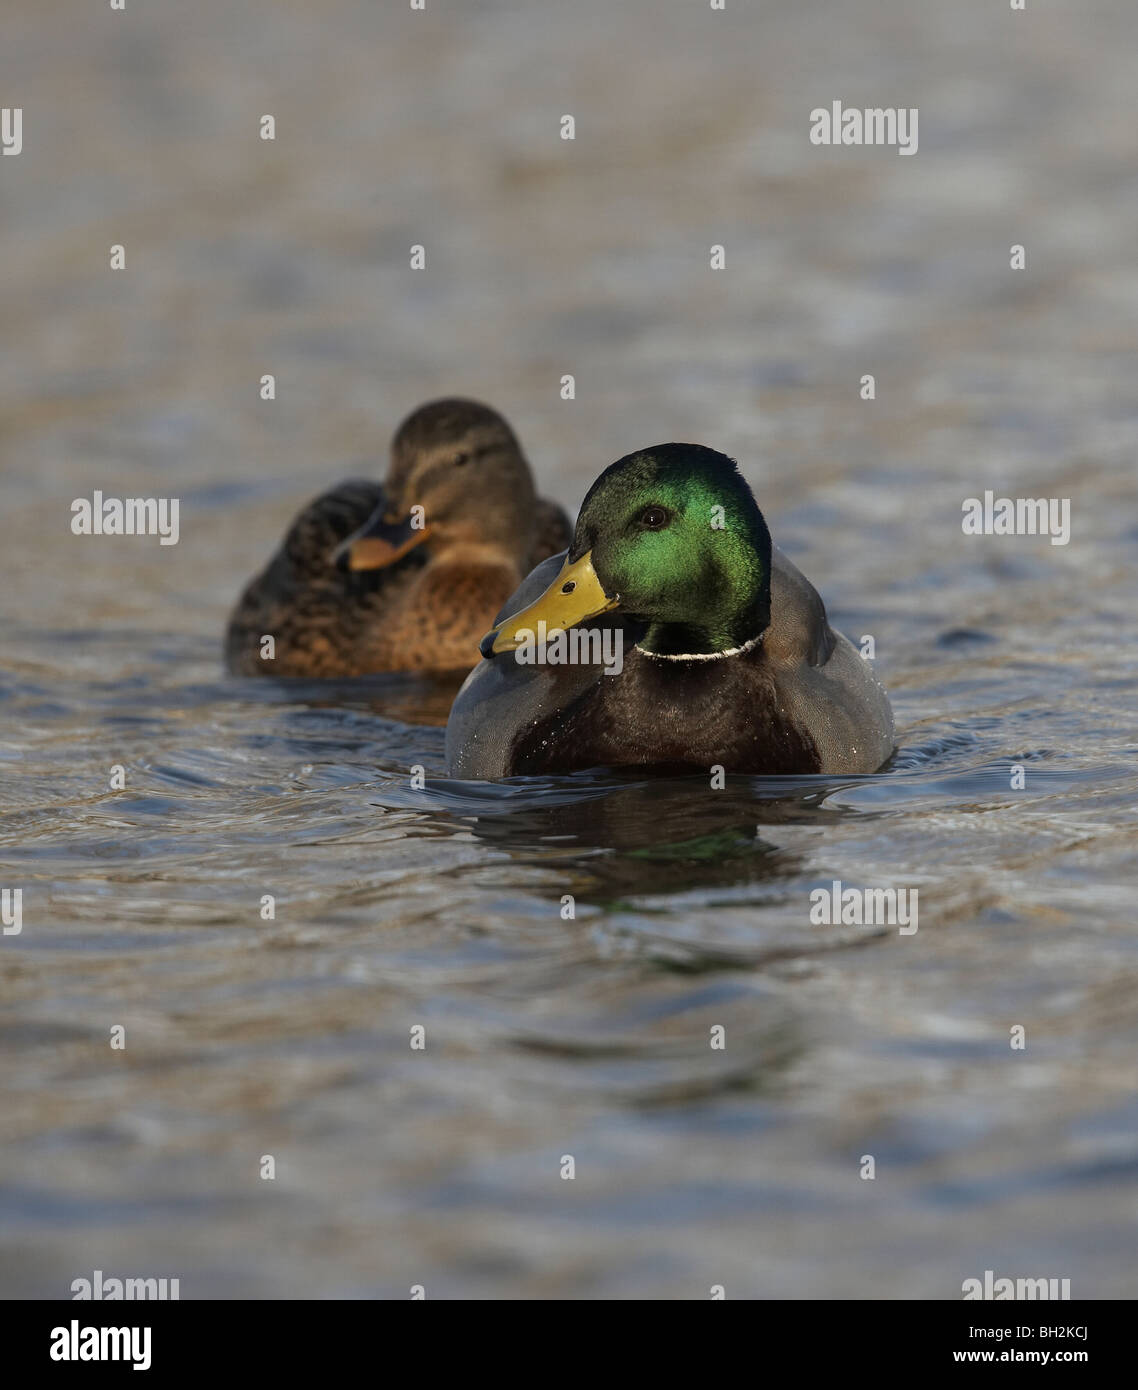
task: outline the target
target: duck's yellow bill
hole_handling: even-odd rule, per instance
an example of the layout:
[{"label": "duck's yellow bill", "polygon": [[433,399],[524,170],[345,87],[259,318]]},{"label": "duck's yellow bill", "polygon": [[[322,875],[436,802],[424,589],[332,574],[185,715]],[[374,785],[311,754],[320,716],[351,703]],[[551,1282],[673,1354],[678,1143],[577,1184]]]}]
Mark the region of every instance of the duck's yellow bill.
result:
[{"label": "duck's yellow bill", "polygon": [[591,552],[587,552],[574,563],[566,562],[552,583],[535,602],[502,622],[482,639],[480,649],[484,657],[519,648],[524,641],[523,632],[535,633],[539,621],[543,621],[547,632],[557,629],[567,629],[618,606],[619,596],[609,597],[605,592],[592,566]]}]

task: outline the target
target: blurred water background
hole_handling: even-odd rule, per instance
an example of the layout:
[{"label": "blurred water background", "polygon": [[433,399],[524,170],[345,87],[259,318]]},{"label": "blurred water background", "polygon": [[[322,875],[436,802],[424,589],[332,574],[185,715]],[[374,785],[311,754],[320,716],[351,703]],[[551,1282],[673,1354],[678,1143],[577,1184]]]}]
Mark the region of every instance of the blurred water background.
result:
[{"label": "blurred water background", "polygon": [[[57,1297],[90,1272],[180,1277],[183,1297],[324,1296],[547,1298],[828,1297],[955,1298],[972,1275],[1069,1276],[1074,1297],[1134,1297],[1138,1179],[1134,509],[1138,405],[1138,229],[1133,0],[1032,0],[1025,14],[989,0],[729,0],[724,14],[700,0],[429,0],[426,12],[375,0],[159,0],[126,8],[4,2],[0,101],[24,108],[24,152],[0,160],[3,625],[0,652],[0,886],[23,889],[23,933],[0,938],[0,1294]],[[821,590],[840,629],[871,636],[898,716],[900,751],[889,772],[863,779],[640,783],[613,774],[499,787],[448,782],[441,759],[448,689],[384,680],[330,689],[225,678],[219,648],[228,607],[304,501],[345,476],[382,473],[390,432],[419,401],[453,392],[487,399],[515,424],[543,489],[573,509],[600,468],[637,446],[691,439],[738,456],[777,539]],[[72,536],[70,503],[93,492],[181,498],[181,542]],[[840,99],[848,106],[918,106],[920,152],[810,146],[809,110]],[[919,888],[920,932],[809,925],[809,890],[832,882]],[[1007,496],[1071,498],[1072,540],[963,537],[960,503],[989,489]]]}]

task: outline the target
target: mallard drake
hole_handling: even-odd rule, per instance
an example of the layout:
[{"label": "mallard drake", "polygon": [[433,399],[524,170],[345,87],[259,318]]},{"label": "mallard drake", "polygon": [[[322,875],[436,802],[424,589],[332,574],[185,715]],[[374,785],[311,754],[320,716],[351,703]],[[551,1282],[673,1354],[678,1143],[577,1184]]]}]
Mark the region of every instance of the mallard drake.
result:
[{"label": "mallard drake", "polygon": [[528,464],[509,425],[496,411],[474,401],[446,398],[423,405],[406,418],[394,437],[386,482],[350,480],[317,498],[296,517],[276,555],[244,591],[230,619],[226,643],[227,667],[236,674],[318,677],[352,676],[384,671],[465,672],[479,659],[479,640],[501,605],[532,566],[567,546],[572,530],[561,507],[537,497]]},{"label": "mallard drake", "polygon": [[[539,564],[505,606],[481,646],[484,659],[468,676],[451,709],[446,738],[448,772],[463,779],[561,773],[601,766],[754,774],[863,773],[879,769],[895,748],[890,702],[869,664],[846,638],[830,629],[819,593],[773,543],[751,491],[732,460],[704,446],[670,443],[629,455],[605,469],[586,495],[568,551]],[[574,629],[578,657],[594,658],[572,663]]]}]

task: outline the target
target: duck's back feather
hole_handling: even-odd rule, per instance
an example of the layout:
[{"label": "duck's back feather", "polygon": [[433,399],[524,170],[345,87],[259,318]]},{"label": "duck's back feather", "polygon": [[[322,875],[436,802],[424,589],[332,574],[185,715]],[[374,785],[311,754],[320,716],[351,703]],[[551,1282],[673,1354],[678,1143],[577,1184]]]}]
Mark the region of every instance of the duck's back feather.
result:
[{"label": "duck's back feather", "polygon": [[[381,485],[367,480],[349,480],[312,501],[298,514],[269,565],[246,587],[230,618],[226,641],[226,662],[231,673],[321,677],[360,673],[358,654],[362,633],[424,567],[426,556],[414,549],[389,568],[355,573],[340,569],[333,558],[337,546],[365,523],[385,499]],[[263,638],[269,634],[274,638],[275,654],[269,661],[261,657]]]}]

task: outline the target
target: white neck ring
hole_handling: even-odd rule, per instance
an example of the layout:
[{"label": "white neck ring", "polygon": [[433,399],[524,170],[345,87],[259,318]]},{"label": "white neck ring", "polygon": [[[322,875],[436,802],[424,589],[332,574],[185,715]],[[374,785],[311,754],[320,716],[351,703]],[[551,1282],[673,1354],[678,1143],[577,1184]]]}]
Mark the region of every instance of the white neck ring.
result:
[{"label": "white neck ring", "polygon": [[723,659],[749,652],[761,642],[763,634],[759,634],[740,646],[715,652],[691,653],[662,653],[650,651],[637,644],[635,650],[648,657],[657,660],[680,661],[706,661]]}]

